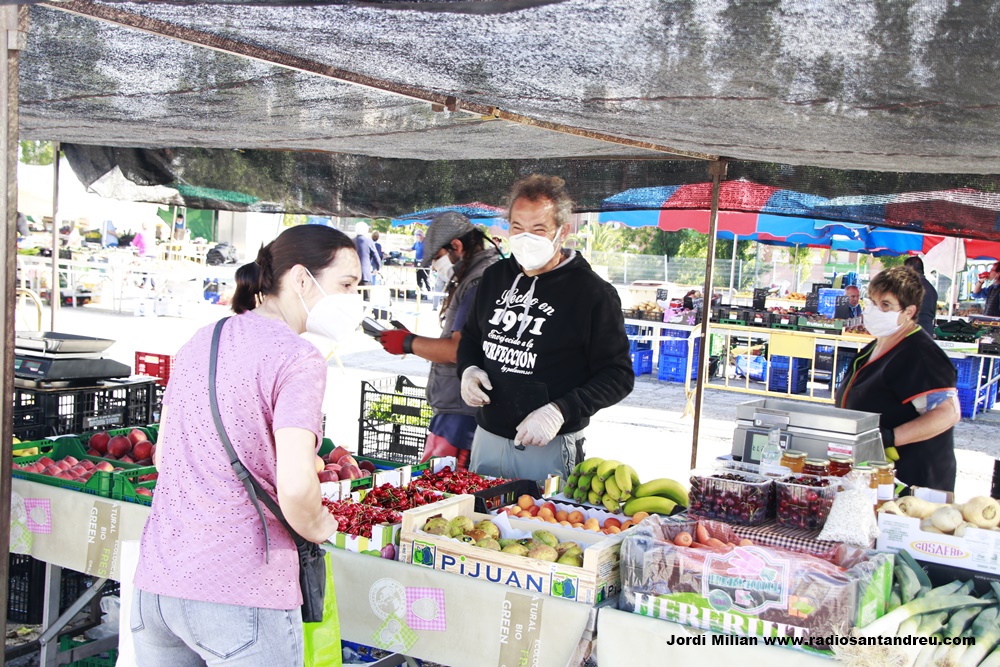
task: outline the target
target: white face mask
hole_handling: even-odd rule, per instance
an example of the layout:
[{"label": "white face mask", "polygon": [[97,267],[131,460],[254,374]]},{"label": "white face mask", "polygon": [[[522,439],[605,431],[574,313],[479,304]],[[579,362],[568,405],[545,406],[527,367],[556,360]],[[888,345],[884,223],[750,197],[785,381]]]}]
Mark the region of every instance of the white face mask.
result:
[{"label": "white face mask", "polygon": [[541,236],[529,233],[521,233],[508,238],[512,254],[524,270],[536,270],[546,265],[559,250],[561,244],[558,229],[554,240],[545,236]]},{"label": "white face mask", "polygon": [[865,328],[873,335],[879,338],[885,338],[894,334],[900,330],[903,325],[898,322],[901,311],[882,311],[873,305],[864,312],[863,319]]},{"label": "white face mask", "polygon": [[361,294],[327,294],[308,270],[310,277],[324,295],[314,306],[310,311],[300,293],[299,298],[307,313],[306,332],[329,338],[335,342],[340,342],[346,339],[358,329],[364,316],[364,303]]}]

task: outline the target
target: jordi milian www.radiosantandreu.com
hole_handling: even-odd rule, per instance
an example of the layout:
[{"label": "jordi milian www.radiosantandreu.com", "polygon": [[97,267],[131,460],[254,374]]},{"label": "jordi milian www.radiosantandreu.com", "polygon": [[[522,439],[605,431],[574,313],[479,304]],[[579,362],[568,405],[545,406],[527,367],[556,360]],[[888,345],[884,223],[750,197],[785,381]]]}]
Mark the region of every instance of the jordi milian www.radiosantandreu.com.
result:
[{"label": "jordi milian www.radiosantandreu.com", "polygon": [[945,638],[918,636],[879,636],[865,637],[843,636],[792,637],[784,636],[761,637],[712,634],[710,640],[708,635],[703,634],[695,636],[673,636],[664,641],[666,645],[701,645],[724,646],[760,645],[773,646],[805,646],[817,648],[825,648],[837,646],[910,646],[955,645],[973,646],[977,642],[974,637]]}]

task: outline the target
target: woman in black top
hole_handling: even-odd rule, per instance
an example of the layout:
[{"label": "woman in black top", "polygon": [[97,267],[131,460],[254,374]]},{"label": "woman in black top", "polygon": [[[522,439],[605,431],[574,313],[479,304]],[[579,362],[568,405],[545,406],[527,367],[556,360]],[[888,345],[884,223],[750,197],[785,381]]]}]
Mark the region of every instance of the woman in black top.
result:
[{"label": "woman in black top", "polygon": [[956,388],[957,373],[951,361],[915,321],[923,295],[923,288],[918,276],[906,267],[896,267],[880,272],[867,288],[871,303],[864,313],[864,325],[877,339],[861,350],[853,364],[851,377],[838,389],[836,405],[843,408],[880,413],[880,427],[888,457],[896,449],[896,475],[903,483],[953,492],[956,475],[956,461],[954,453],[953,426],[961,419]]}]

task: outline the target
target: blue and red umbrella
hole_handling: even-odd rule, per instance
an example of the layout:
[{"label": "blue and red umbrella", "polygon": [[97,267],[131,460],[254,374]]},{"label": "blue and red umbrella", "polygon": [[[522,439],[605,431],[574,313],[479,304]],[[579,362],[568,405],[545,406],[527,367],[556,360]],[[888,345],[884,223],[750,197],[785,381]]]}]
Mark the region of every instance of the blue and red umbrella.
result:
[{"label": "blue and red umbrella", "polygon": [[392,227],[404,226],[414,224],[427,225],[436,215],[446,212],[455,212],[467,216],[473,224],[487,227],[492,235],[505,231],[508,227],[505,209],[479,202],[431,208],[397,217],[392,219]]}]

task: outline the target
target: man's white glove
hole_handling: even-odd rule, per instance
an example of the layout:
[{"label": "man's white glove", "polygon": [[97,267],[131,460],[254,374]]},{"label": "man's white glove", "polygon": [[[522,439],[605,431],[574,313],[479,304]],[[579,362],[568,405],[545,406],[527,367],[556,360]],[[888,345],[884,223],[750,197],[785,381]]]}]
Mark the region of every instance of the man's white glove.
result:
[{"label": "man's white glove", "polygon": [[475,407],[479,407],[490,403],[490,399],[486,391],[492,390],[492,385],[486,372],[480,368],[475,366],[470,366],[463,373],[461,381],[461,395],[464,402],[470,406]]},{"label": "man's white glove", "polygon": [[546,446],[557,435],[564,422],[564,418],[559,408],[553,403],[549,403],[531,412],[517,427],[514,441],[516,445]]}]

